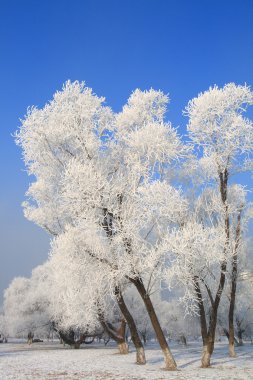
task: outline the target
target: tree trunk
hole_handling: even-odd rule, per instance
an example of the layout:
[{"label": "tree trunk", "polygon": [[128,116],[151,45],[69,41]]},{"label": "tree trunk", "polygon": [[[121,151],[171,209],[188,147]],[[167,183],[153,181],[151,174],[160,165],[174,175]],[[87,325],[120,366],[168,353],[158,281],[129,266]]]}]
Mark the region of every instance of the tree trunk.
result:
[{"label": "tree trunk", "polygon": [[225,328],[223,328],[223,331],[229,341],[229,333],[227,329]]},{"label": "tree trunk", "polygon": [[234,332],[234,311],[235,307],[236,291],[237,284],[238,262],[238,256],[237,256],[240,239],[241,231],[241,216],[242,208],[241,208],[238,215],[237,220],[235,243],[235,245],[234,252],[232,262],[231,288],[230,298],[229,313],[228,320],[229,318],[229,355],[232,357],[236,357],[235,349]]},{"label": "tree trunk", "polygon": [[214,300],[208,288],[208,292],[209,298],[211,305],[211,312],[209,320],[209,325],[207,330],[206,315],[202,295],[197,275],[193,280],[195,285],[195,289],[197,296],[200,317],[201,331],[203,343],[203,347],[201,363],[201,368],[206,368],[210,367],[210,361],[214,348],[215,333],[217,324],[217,320],[218,308],[220,303],[221,295],[223,291],[225,283],[225,276],[226,264],[224,261],[221,265],[221,270],[219,286]]},{"label": "tree trunk", "polygon": [[142,334],[142,338],[143,340],[145,346],[147,342],[147,340],[146,333],[142,333],[141,336]]},{"label": "tree trunk", "polygon": [[203,347],[201,362],[201,366],[202,368],[206,368],[210,367],[210,361],[213,349],[211,344],[206,343]]},{"label": "tree trunk", "polygon": [[185,335],[181,335],[180,337],[180,341],[182,342],[184,346],[187,346],[187,340]]},{"label": "tree trunk", "polygon": [[217,322],[217,310],[212,310],[211,316],[210,317],[208,333],[203,347],[201,362],[201,366],[202,368],[206,368],[210,367],[210,360],[213,353],[214,347],[215,333]]},{"label": "tree trunk", "polygon": [[232,357],[236,357],[235,348],[234,336],[233,338],[232,333],[230,330],[229,343],[229,356]]},{"label": "tree trunk", "polygon": [[236,357],[235,349],[234,330],[234,314],[235,300],[236,286],[236,282],[232,279],[231,295],[229,311],[229,356],[232,357]]},{"label": "tree trunk", "polygon": [[[215,331],[216,327],[215,318],[215,314],[209,321],[209,329],[207,329],[206,315],[203,301],[203,297],[197,275],[194,278],[195,289],[197,296],[199,311],[200,318],[201,332],[203,344],[202,356],[201,361],[201,367],[206,368],[210,367],[210,362],[211,356],[213,352],[214,346]],[[213,300],[210,293],[209,298],[213,308]]]},{"label": "tree trunk", "polygon": [[243,345],[243,341],[242,336],[244,330],[243,330],[240,328],[238,328],[238,337],[239,343],[238,341],[238,346],[242,346]]},{"label": "tree trunk", "polygon": [[221,198],[224,208],[224,228],[226,239],[224,246],[224,259],[220,267],[220,277],[217,291],[214,299],[209,289],[207,287],[208,295],[210,300],[211,306],[211,311],[207,336],[203,341],[204,345],[202,355],[201,364],[202,368],[210,367],[210,361],[214,348],[215,333],[217,324],[217,319],[218,309],[220,302],[221,297],[224,287],[226,278],[225,274],[227,266],[227,255],[229,247],[230,231],[230,223],[228,210],[227,199],[227,190],[229,174],[227,167],[223,172],[219,172],[220,192]]},{"label": "tree trunk", "polygon": [[103,316],[99,314],[99,320],[102,326],[107,333],[109,337],[113,339],[117,344],[119,351],[120,354],[128,354],[128,347],[127,343],[125,339],[125,333],[126,323],[123,318],[119,329],[117,330],[109,323],[105,322]]},{"label": "tree trunk", "polygon": [[145,288],[141,278],[136,278],[138,279],[131,279],[131,281],[136,287],[144,303],[154,330],[160,346],[164,355],[165,363],[165,369],[168,370],[176,370],[177,366],[164,335],[157,316],[155,311],[151,300]]},{"label": "tree trunk", "polygon": [[[170,370],[176,370],[177,368],[176,363],[171,353],[157,317],[151,300],[149,296],[146,291],[141,278],[128,278],[136,287],[139,293],[143,300],[147,310],[158,340],[164,355],[165,359],[165,369]],[[106,232],[108,238],[111,239],[113,235],[112,230],[112,221],[113,215],[105,208],[104,207],[103,212],[104,219],[103,220],[103,227]],[[123,239],[126,251],[129,255],[132,253],[131,242],[126,238]],[[119,197],[119,204],[122,205],[122,194]],[[122,230],[123,230],[122,220],[119,218],[120,225]]]},{"label": "tree trunk", "polygon": [[118,345],[119,350],[120,354],[127,354],[129,353],[127,341],[126,343],[126,322],[124,318],[122,318],[120,326],[118,330],[117,329],[117,334],[122,337],[123,341],[124,342],[119,342]]},{"label": "tree trunk", "polygon": [[127,342],[126,341],[124,342],[118,343],[118,347],[120,355],[121,354],[127,354],[129,353],[128,346]]},{"label": "tree trunk", "polygon": [[145,353],[143,345],[139,336],[135,322],[125,303],[124,299],[120,290],[119,287],[115,287],[114,293],[116,297],[117,301],[117,302],[122,313],[127,322],[129,329],[130,329],[131,337],[136,349],[136,363],[139,364],[146,364]]},{"label": "tree trunk", "polygon": [[203,343],[203,348],[207,343],[207,327],[205,311],[202,294],[197,276],[196,275],[193,279],[198,302],[199,313],[201,330],[201,334]]},{"label": "tree trunk", "polygon": [[74,336],[74,332],[75,331],[71,330],[67,332],[66,332],[59,330],[54,327],[55,331],[57,331],[60,337],[60,339],[65,343],[63,344],[67,344],[73,348],[77,349],[80,348],[80,342],[76,342]]},{"label": "tree trunk", "polygon": [[[229,333],[227,329],[223,328],[223,330],[229,342]],[[238,341],[234,335],[234,342],[236,348],[239,344]]]},{"label": "tree trunk", "polygon": [[209,321],[209,327],[207,336],[203,349],[201,362],[201,366],[202,368],[206,368],[210,367],[210,360],[213,353],[214,347],[215,334],[217,322],[217,317],[218,305],[216,308],[214,304],[212,310]]}]

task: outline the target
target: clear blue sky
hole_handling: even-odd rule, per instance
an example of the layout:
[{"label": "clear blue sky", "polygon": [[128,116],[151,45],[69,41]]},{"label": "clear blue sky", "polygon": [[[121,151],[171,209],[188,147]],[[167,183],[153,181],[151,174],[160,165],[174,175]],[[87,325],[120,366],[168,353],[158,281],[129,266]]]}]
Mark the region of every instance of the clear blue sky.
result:
[{"label": "clear blue sky", "polygon": [[20,205],[30,180],[24,171],[20,150],[15,146],[11,135],[18,127],[20,118],[26,113],[27,106],[32,105],[42,106],[67,79],[76,80],[84,80],[99,95],[106,96],[108,104],[118,111],[135,88],[146,89],[152,87],[170,94],[171,102],[168,118],[184,134],[186,121],[180,114],[188,100],[213,84],[222,85],[231,81],[238,83],[253,85],[253,0],[247,0],[103,0],[0,0],[0,122],[0,169],[1,175],[0,198],[0,294],[15,275],[28,275],[33,267],[47,258],[48,238],[44,232],[24,219]]}]

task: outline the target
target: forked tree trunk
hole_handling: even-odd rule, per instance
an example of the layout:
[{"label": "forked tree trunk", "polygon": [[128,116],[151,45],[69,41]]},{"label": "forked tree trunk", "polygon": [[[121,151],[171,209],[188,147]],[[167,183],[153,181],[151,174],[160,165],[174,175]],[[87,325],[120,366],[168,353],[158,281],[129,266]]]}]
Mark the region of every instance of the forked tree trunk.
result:
[{"label": "forked tree trunk", "polygon": [[117,301],[117,302],[122,313],[127,322],[131,335],[132,340],[134,345],[136,349],[136,363],[139,364],[146,364],[145,353],[143,345],[139,336],[135,322],[125,303],[124,299],[120,290],[119,287],[115,287],[114,293],[116,297]]},{"label": "forked tree trunk", "polygon": [[[219,187],[221,199],[224,209],[224,228],[226,239],[224,246],[224,259],[220,266],[220,277],[217,291],[214,298],[210,289],[203,279],[201,279],[197,276],[193,276],[193,281],[197,298],[198,305],[200,318],[202,341],[203,339],[203,348],[201,362],[201,367],[206,368],[210,367],[210,362],[214,347],[215,334],[217,323],[217,319],[218,309],[220,302],[221,296],[224,289],[225,281],[225,274],[227,266],[227,255],[229,247],[230,231],[230,225],[228,209],[227,198],[227,192],[229,173],[227,169],[225,169],[224,172],[219,172]],[[208,296],[210,303],[210,315],[209,324],[207,327],[206,317],[206,313],[203,301],[203,298],[199,282],[200,280],[204,283]]]},{"label": "forked tree trunk", "polygon": [[[53,327],[54,331],[55,331],[59,334],[61,343],[65,344],[63,345],[67,344],[73,348],[78,349],[80,348],[81,344],[89,344],[93,343],[94,340],[97,335],[96,333],[92,334],[89,334],[81,333],[78,339],[76,341],[74,331],[72,330],[65,332],[57,329],[54,323]],[[91,340],[87,341],[87,339],[90,339],[91,337]]]},{"label": "forked tree trunk", "polygon": [[131,281],[136,287],[144,303],[156,335],[158,341],[164,355],[165,365],[165,369],[168,370],[177,370],[177,366],[173,356],[170,350],[167,342],[161,327],[157,316],[151,300],[149,294],[147,293],[143,283],[141,279],[137,278],[138,279],[131,279]]},{"label": "forked tree trunk", "polygon": [[128,345],[125,339],[125,335],[126,323],[124,319],[121,320],[121,324],[118,330],[117,330],[109,323],[105,322],[103,316],[99,314],[99,320],[102,326],[109,336],[111,338],[117,343],[118,349],[120,354],[129,354]]},{"label": "forked tree trunk", "polygon": [[[152,302],[149,296],[146,291],[141,278],[128,278],[134,284],[143,300],[148,313],[159,343],[164,355],[165,359],[165,369],[170,370],[176,370],[177,368],[176,363],[171,353],[158,319],[155,312]],[[111,239],[113,235],[112,230],[112,221],[113,215],[104,207],[103,212],[104,219],[103,220],[103,227],[109,239]],[[123,239],[126,251],[130,256],[132,252],[131,242],[126,238]],[[120,206],[122,203],[122,195],[118,196]],[[122,230],[123,230],[122,220],[118,217]]]},{"label": "forked tree trunk", "polygon": [[202,368],[206,368],[210,367],[210,361],[213,349],[212,340],[208,333],[206,318],[205,308],[204,305],[203,298],[199,282],[197,275],[193,279],[193,281],[195,286],[195,290],[197,297],[199,311],[200,321],[202,339],[203,343],[203,347],[201,361],[201,366]]},{"label": "forked tree trunk", "polygon": [[[213,300],[212,296],[209,290],[209,297],[211,304],[211,311],[208,329],[207,327],[206,316],[201,289],[199,283],[197,275],[193,279],[198,302],[199,313],[200,317],[201,332],[203,343],[203,348],[201,360],[201,367],[206,368],[210,367],[211,363],[210,362],[211,358],[214,348],[215,334],[217,323],[217,319],[218,307],[220,302],[220,298],[225,282],[225,275],[222,269],[220,280],[218,291],[217,291],[215,300]],[[221,267],[224,269],[224,262]]]},{"label": "forked tree trunk", "polygon": [[215,334],[217,323],[217,319],[218,309],[220,302],[222,293],[224,289],[225,283],[225,274],[227,266],[227,255],[229,247],[230,231],[230,225],[228,209],[227,198],[227,192],[229,173],[227,169],[225,169],[224,172],[220,172],[219,176],[220,194],[222,203],[224,207],[224,228],[226,239],[224,246],[224,259],[220,267],[220,277],[217,291],[213,299],[210,289],[207,287],[208,294],[211,306],[209,325],[207,333],[207,337],[203,341],[204,344],[203,349],[201,363],[202,368],[206,368],[210,367],[210,360],[213,353],[214,347]]},{"label": "forked tree trunk", "polygon": [[202,368],[206,368],[210,367],[210,360],[213,353],[214,348],[215,334],[216,330],[217,322],[218,307],[220,302],[220,298],[224,287],[225,281],[225,275],[224,271],[222,271],[218,290],[216,294],[215,300],[213,301],[211,311],[209,322],[209,326],[207,336],[204,342],[203,350],[202,354],[201,365]]}]

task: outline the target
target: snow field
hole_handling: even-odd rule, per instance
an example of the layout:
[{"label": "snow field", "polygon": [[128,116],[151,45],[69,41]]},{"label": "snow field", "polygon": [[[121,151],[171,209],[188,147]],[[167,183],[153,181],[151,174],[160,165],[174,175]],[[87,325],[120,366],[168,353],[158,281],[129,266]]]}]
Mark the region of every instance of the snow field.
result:
[{"label": "snow field", "polygon": [[175,372],[162,371],[163,361],[162,353],[155,344],[148,344],[146,350],[147,364],[143,366],[135,365],[135,351],[131,345],[129,355],[119,355],[115,346],[111,345],[106,347],[99,345],[86,346],[79,350],[74,350],[56,343],[45,342],[29,346],[25,343],[9,343],[0,345],[0,380],[58,380],[62,379],[67,380],[156,380],[168,379],[185,380],[205,379],[210,380],[248,380],[253,379],[253,345],[247,344],[242,347],[237,348],[237,358],[229,358],[227,352],[227,344],[217,342],[212,361],[212,368],[206,369],[200,369],[200,362],[201,344],[194,342],[185,348],[176,344],[171,346],[177,362],[179,370]]}]

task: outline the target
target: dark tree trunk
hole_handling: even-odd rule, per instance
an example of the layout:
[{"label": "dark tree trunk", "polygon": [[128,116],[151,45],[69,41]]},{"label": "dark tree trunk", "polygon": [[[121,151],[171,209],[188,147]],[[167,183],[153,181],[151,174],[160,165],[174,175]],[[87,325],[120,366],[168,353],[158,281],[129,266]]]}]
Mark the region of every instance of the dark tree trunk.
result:
[{"label": "dark tree trunk", "polygon": [[73,330],[68,331],[70,332],[65,332],[60,330],[56,330],[58,333],[62,341],[66,344],[67,344],[72,347],[76,349],[79,349],[81,344],[82,343],[78,340],[79,341],[75,341],[74,332]]},{"label": "dark tree trunk", "polygon": [[221,295],[223,291],[225,283],[225,274],[226,264],[222,262],[221,268],[221,272],[218,290],[217,291],[215,299],[211,302],[212,304],[210,314],[208,331],[206,340],[204,344],[202,356],[201,363],[202,368],[205,368],[210,367],[210,361],[214,348],[215,335],[217,323],[218,308],[220,303]]},{"label": "dark tree trunk", "polygon": [[115,288],[114,292],[120,309],[128,325],[133,343],[135,345],[136,351],[136,363],[139,364],[144,364],[146,363],[144,347],[139,336],[135,322],[130,312],[125,303],[124,299],[120,290],[119,287],[115,287]]},{"label": "dark tree trunk", "polygon": [[[199,312],[201,329],[201,332],[203,344],[203,348],[201,362],[201,366],[202,368],[206,368],[210,366],[210,361],[214,346],[214,337],[212,333],[212,331],[214,323],[213,323],[211,318],[210,317],[209,326],[209,331],[207,328],[206,315],[203,301],[203,297],[197,275],[194,278],[195,289],[197,296]],[[210,301],[212,300],[211,298]]]},{"label": "dark tree trunk", "polygon": [[[176,363],[171,353],[158,319],[156,314],[151,300],[149,296],[146,291],[141,278],[133,278],[127,277],[135,286],[144,302],[146,308],[157,337],[159,343],[164,355],[165,359],[165,369],[170,370],[176,370],[177,368]],[[103,210],[103,227],[105,231],[108,238],[112,239],[113,235],[113,231],[112,224],[113,216],[105,207]],[[131,242],[126,236],[123,240],[126,251],[130,256],[132,253],[132,249]],[[120,206],[122,204],[123,198],[120,194],[118,198]],[[123,228],[122,222],[120,217],[118,217],[118,221],[120,224],[122,232]]]},{"label": "dark tree trunk", "polygon": [[200,319],[201,333],[203,344],[203,346],[205,346],[207,342],[207,327],[205,310],[203,300],[202,294],[197,276],[195,276],[193,280],[194,281],[195,289],[197,297],[198,302],[199,314]]},{"label": "dark tree trunk", "polygon": [[144,343],[145,346],[147,342],[147,340],[146,333],[142,333],[141,335]]},{"label": "dark tree trunk", "polygon": [[241,320],[240,322],[237,318],[236,322],[237,326],[237,330],[238,340],[239,340],[238,342],[238,346],[242,346],[243,344],[243,338],[242,336],[245,330],[243,328],[242,330],[241,324]]},{"label": "dark tree trunk", "polygon": [[238,345],[241,346],[243,345],[243,335],[242,335],[244,331],[245,330],[238,329],[238,338],[239,340]]},{"label": "dark tree trunk", "polygon": [[230,300],[229,311],[228,320],[229,318],[229,355],[232,357],[236,357],[235,348],[235,342],[234,337],[235,333],[234,328],[234,311],[235,307],[236,291],[237,285],[238,263],[238,249],[240,240],[241,230],[241,216],[242,208],[239,212],[237,219],[236,233],[235,240],[235,245],[234,252],[232,260],[231,286]]},{"label": "dark tree trunk", "polygon": [[60,338],[60,342],[66,344],[67,344],[73,348],[78,349],[79,349],[81,344],[89,344],[93,343],[94,340],[97,335],[101,334],[101,332],[95,333],[94,334],[82,333],[80,334],[78,339],[76,339],[75,334],[73,330],[65,331],[58,329],[55,323],[52,324],[53,330],[56,331]]},{"label": "dark tree trunk", "polygon": [[203,349],[201,363],[202,368],[210,367],[210,360],[214,349],[215,333],[217,324],[217,320],[218,308],[220,303],[220,299],[225,283],[225,262],[221,266],[221,272],[219,286],[214,300],[212,296],[209,288],[206,286],[208,292],[209,298],[211,305],[210,311],[209,324],[207,328],[206,314],[203,302],[203,298],[198,278],[196,275],[193,280],[195,285],[195,289],[197,297],[200,318],[201,332],[203,343]]},{"label": "dark tree trunk", "polygon": [[211,312],[209,323],[209,327],[206,341],[204,345],[202,355],[201,362],[201,366],[202,368],[206,368],[210,367],[210,362],[212,354],[213,354],[215,337],[215,333],[217,322],[217,309],[213,309]]},{"label": "dark tree trunk", "polygon": [[209,324],[208,328],[207,337],[204,343],[201,362],[201,366],[204,368],[210,367],[210,361],[214,348],[215,335],[217,323],[217,315],[222,293],[224,289],[225,283],[225,274],[227,266],[227,255],[229,247],[230,231],[230,225],[228,209],[227,198],[227,192],[229,173],[227,169],[225,169],[224,172],[220,172],[219,175],[220,193],[221,199],[224,209],[224,228],[226,239],[224,247],[224,260],[221,264],[220,271],[220,277],[217,291],[214,300],[210,292],[208,293],[211,305],[210,312]]},{"label": "dark tree trunk", "polygon": [[223,328],[223,331],[226,336],[229,342],[229,333],[227,329],[225,328]]},{"label": "dark tree trunk", "polygon": [[144,303],[157,338],[160,346],[163,352],[165,360],[165,369],[168,370],[176,370],[177,366],[169,347],[163,332],[159,321],[153,306],[152,302],[148,293],[147,293],[143,283],[141,279],[137,278],[138,279],[130,279],[130,280],[136,287]]},{"label": "dark tree trunk", "polygon": [[181,335],[180,337],[180,341],[182,342],[184,346],[187,346],[187,340],[185,335]]}]

